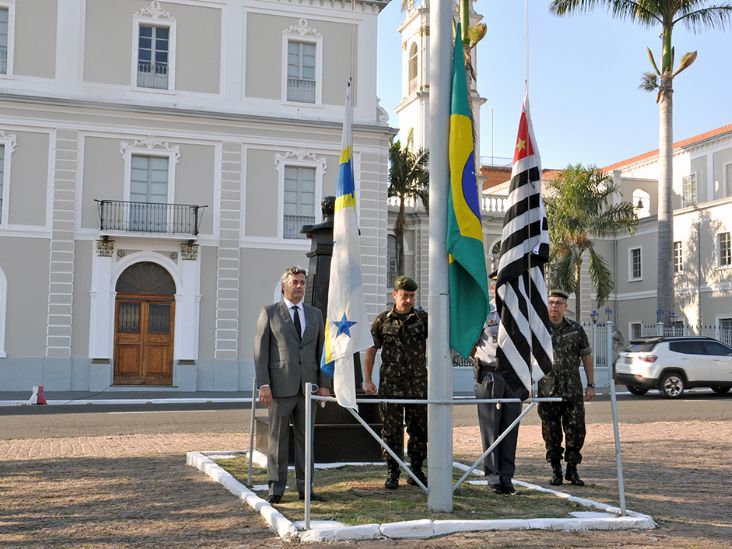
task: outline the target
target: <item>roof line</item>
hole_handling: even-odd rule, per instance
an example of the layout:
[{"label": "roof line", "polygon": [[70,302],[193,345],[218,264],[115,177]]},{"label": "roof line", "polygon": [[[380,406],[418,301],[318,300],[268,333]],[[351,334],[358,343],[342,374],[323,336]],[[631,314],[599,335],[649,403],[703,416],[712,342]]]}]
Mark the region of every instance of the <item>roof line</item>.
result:
[{"label": "roof line", "polygon": [[[726,125],[673,143],[672,150],[696,144],[708,139],[728,133],[732,133],[732,124],[726,124]],[[627,166],[658,155],[659,150],[658,148],[642,154],[634,156],[602,168],[603,171],[608,172]]]}]

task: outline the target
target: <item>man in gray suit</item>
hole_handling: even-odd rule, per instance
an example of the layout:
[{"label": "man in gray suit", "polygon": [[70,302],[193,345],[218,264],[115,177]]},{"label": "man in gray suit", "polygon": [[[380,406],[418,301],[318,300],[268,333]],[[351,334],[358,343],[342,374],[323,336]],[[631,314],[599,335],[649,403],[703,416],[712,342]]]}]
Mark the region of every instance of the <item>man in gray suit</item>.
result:
[{"label": "man in gray suit", "polygon": [[[319,386],[319,395],[329,396],[329,378],[319,369],[324,340],[324,328],[321,312],[316,308],[302,303],[306,285],[306,271],[299,267],[290,267],[282,274],[281,285],[283,299],[279,302],[262,308],[258,317],[254,347],[255,370],[260,402],[269,409],[269,430],[267,463],[269,492],[267,501],[272,504],[280,503],[285,490],[287,478],[289,424],[291,419],[294,427],[296,480],[300,500],[304,499],[305,485],[304,443],[305,437],[305,383],[310,382]],[[319,501],[324,498],[312,492],[310,500]],[[311,409],[314,416],[315,406]]]}]

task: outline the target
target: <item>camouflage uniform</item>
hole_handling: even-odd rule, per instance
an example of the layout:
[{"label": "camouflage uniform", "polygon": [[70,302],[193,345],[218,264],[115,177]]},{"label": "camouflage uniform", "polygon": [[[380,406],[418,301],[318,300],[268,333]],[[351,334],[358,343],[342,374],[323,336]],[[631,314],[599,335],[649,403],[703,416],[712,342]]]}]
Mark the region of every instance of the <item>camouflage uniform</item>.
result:
[{"label": "camouflage uniform", "polygon": [[[386,398],[410,398],[427,399],[426,345],[428,322],[427,313],[419,308],[405,314],[399,314],[393,309],[380,313],[372,323],[371,331],[375,348],[381,349],[382,362],[380,372],[379,396]],[[380,408],[382,419],[382,438],[397,456],[403,456],[404,422],[409,436],[407,450],[412,466],[420,469],[426,457],[427,449],[427,405],[381,404]],[[399,466],[384,450],[384,459],[390,468]]]},{"label": "camouflage uniform", "polygon": [[581,451],[585,436],[584,394],[579,369],[581,357],[591,354],[591,347],[584,329],[576,322],[564,318],[560,324],[549,324],[554,353],[552,370],[539,381],[539,397],[564,397],[564,402],[539,403],[538,412],[542,422],[542,433],[545,443],[547,461],[555,463],[561,461],[563,452],[562,444],[563,438],[563,428],[566,447],[564,458],[569,465],[578,465],[582,459]]}]

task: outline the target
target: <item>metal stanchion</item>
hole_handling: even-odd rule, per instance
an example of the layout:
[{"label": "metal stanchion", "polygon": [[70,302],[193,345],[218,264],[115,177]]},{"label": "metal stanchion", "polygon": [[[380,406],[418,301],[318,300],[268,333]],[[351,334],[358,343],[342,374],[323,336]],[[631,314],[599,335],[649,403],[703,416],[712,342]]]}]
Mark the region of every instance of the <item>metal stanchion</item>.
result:
[{"label": "metal stanchion", "polygon": [[607,360],[610,371],[610,386],[611,406],[613,422],[614,440],[616,467],[621,515],[626,516],[626,507],[624,487],[624,481],[620,441],[617,407],[616,392],[615,384],[614,380],[613,363],[612,359],[613,355],[612,341],[613,325],[613,321],[607,321],[608,334],[607,341]]},{"label": "metal stanchion", "polygon": [[250,425],[249,448],[249,458],[248,469],[247,486],[252,487],[253,456],[255,429],[255,420],[256,402],[257,398],[256,394],[256,376],[252,381],[252,391],[251,414]]},{"label": "metal stanchion", "polygon": [[521,413],[500,435],[488,449],[481,455],[452,487],[454,492],[467,478],[484,458],[492,452],[495,448],[509,433],[513,429],[517,427],[523,417],[532,409],[536,406],[536,402],[531,402]]},{"label": "metal stanchion", "polygon": [[305,404],[305,461],[305,487],[304,491],[305,497],[305,507],[304,526],[305,530],[310,530],[310,510],[311,484],[312,440],[313,439],[312,432],[313,417],[312,416],[312,401],[313,383],[306,383]]}]

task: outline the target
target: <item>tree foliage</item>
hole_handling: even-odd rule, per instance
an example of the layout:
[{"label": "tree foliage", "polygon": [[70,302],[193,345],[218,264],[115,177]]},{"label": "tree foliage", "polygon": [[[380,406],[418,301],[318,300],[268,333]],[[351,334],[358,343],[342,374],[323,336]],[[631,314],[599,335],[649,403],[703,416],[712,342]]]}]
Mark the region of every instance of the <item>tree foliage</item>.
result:
[{"label": "tree foliage", "polygon": [[612,203],[620,188],[599,169],[578,164],[567,166],[553,182],[549,183],[550,196],[545,199],[550,238],[550,285],[575,294],[577,303],[576,315],[579,320],[581,312],[580,274],[585,253],[589,254],[589,272],[599,306],[605,302],[613,289],[613,278],[606,261],[595,249],[593,238],[613,236],[622,231],[634,234],[638,221],[634,206],[629,202]]},{"label": "tree foliage", "polygon": [[728,27],[732,21],[732,4],[705,0],[552,0],[549,10],[558,15],[568,15],[580,12],[587,12],[599,7],[606,7],[615,18],[631,21],[645,27],[660,27],[661,50],[660,67],[651,50],[646,48],[653,71],[643,74],[640,88],[650,92],[656,91],[656,101],[659,105],[659,159],[658,212],[657,216],[658,235],[657,308],[662,311],[667,325],[670,321],[670,311],[674,309],[673,264],[673,226],[671,205],[673,173],[672,157],[673,149],[673,79],[692,64],[698,55],[695,51],[686,53],[675,68],[675,52],[672,39],[673,28],[680,23],[696,34],[707,29]]},{"label": "tree foliage", "polygon": [[388,197],[398,197],[398,211],[394,227],[396,250],[397,273],[404,274],[404,228],[406,220],[406,203],[414,201],[415,205],[419,199],[427,212],[429,205],[429,174],[428,167],[429,153],[421,148],[415,151],[411,151],[411,134],[404,147],[399,140],[392,140],[389,150],[389,176]]}]

